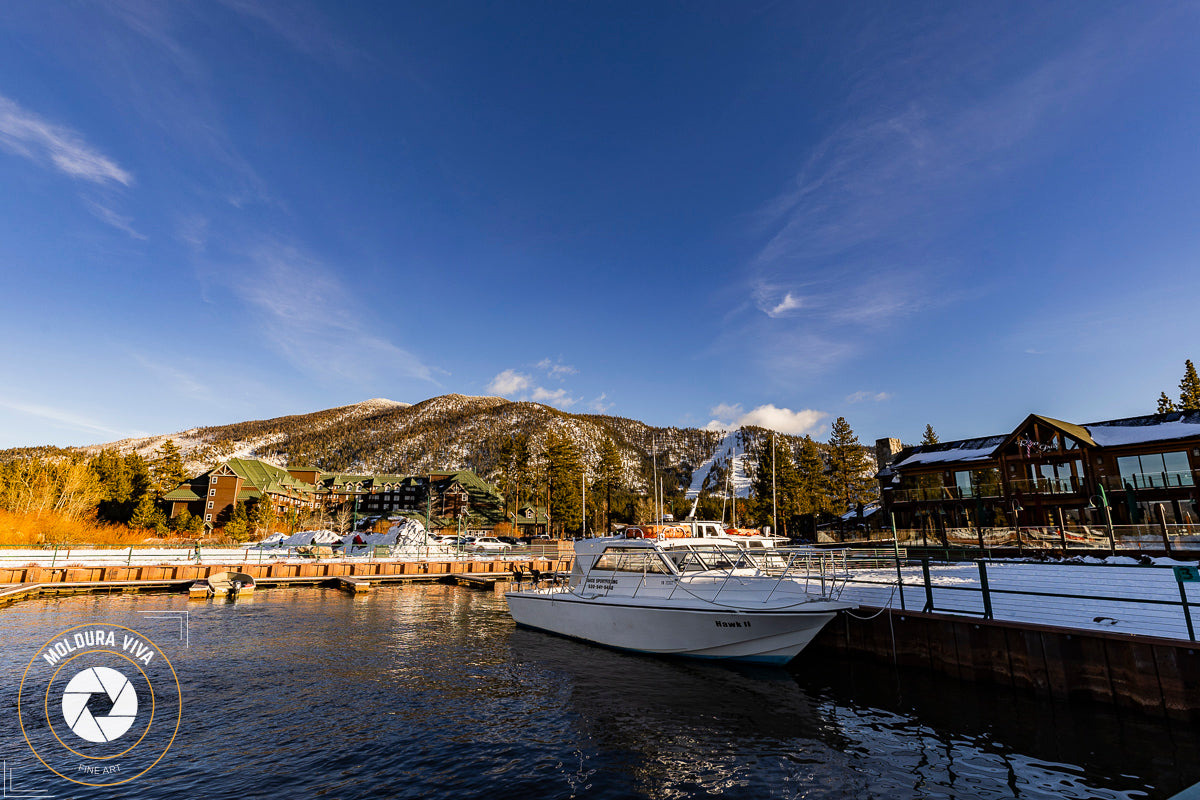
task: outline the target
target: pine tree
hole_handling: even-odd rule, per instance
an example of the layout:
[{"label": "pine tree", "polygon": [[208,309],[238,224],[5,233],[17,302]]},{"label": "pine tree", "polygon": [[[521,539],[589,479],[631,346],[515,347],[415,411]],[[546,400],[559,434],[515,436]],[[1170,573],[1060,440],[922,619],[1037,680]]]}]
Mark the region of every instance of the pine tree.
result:
[{"label": "pine tree", "polygon": [[940,443],[940,439],[934,430],[931,424],[927,424],[921,442],[922,445],[932,445]]},{"label": "pine tree", "polygon": [[816,518],[827,509],[829,502],[827,481],[825,473],[825,466],[818,444],[807,434],[802,441],[796,468],[799,482],[800,506],[800,513],[809,519],[811,527],[815,530]]},{"label": "pine tree", "polygon": [[1185,372],[1180,384],[1180,393],[1179,410],[1186,411],[1193,411],[1200,410],[1200,378],[1192,361],[1188,359],[1185,363]]},{"label": "pine tree", "polygon": [[571,440],[552,432],[547,438],[546,451],[546,473],[548,485],[549,506],[551,517],[561,533],[579,529],[582,521],[581,492],[581,477],[583,473],[579,452]]},{"label": "pine tree", "polygon": [[165,530],[166,522],[166,516],[156,505],[153,495],[145,492],[140,498],[129,520],[129,524],[132,528],[145,530],[158,529],[161,525]]},{"label": "pine tree", "polygon": [[863,449],[845,418],[840,416],[833,425],[829,442],[830,468],[828,479],[833,512],[842,514],[858,503],[866,503],[872,499],[870,489],[873,481],[870,466]]},{"label": "pine tree", "polygon": [[156,451],[156,458],[151,466],[151,470],[154,480],[154,489],[160,496],[173,490],[186,480],[184,466],[180,450],[172,439],[167,439]]},{"label": "pine tree", "polygon": [[614,441],[609,437],[603,440],[600,446],[599,461],[594,485],[594,490],[604,495],[604,515],[606,531],[611,532],[612,528],[612,492],[620,487],[622,476],[622,465],[620,454]]},{"label": "pine tree", "polygon": [[1168,413],[1176,411],[1177,409],[1173,401],[1162,391],[1158,400],[1157,414]]},{"label": "pine tree", "polygon": [[275,510],[269,498],[264,495],[256,501],[248,516],[248,520],[256,535],[261,537],[270,536],[276,521],[276,515]]},{"label": "pine tree", "polygon": [[757,467],[752,485],[752,490],[757,501],[758,519],[769,522],[773,530],[788,536],[789,521],[799,513],[799,479],[789,441],[775,436],[761,438],[757,451]]},{"label": "pine tree", "polygon": [[237,501],[229,512],[224,527],[224,534],[235,541],[243,541],[249,537],[250,531],[250,521],[246,503],[242,501]]}]

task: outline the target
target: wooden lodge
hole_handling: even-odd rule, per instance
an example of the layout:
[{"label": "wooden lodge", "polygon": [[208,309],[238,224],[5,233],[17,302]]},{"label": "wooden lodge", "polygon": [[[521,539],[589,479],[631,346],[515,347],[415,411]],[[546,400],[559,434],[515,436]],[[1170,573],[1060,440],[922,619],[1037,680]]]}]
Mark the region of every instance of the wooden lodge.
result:
[{"label": "wooden lodge", "polygon": [[885,518],[894,513],[897,527],[945,532],[949,528],[1013,527],[1042,526],[1064,529],[1075,526],[1156,525],[1200,526],[1200,499],[1196,486],[1196,472],[1200,467],[1200,413],[1191,410],[1078,425],[1031,413],[1017,428],[1006,434],[904,448],[894,438],[877,441],[878,475]]}]

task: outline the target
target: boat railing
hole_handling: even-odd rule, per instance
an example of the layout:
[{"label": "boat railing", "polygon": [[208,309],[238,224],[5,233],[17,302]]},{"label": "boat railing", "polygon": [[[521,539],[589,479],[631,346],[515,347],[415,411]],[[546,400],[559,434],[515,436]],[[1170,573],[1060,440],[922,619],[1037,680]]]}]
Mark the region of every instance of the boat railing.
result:
[{"label": "boat railing", "polygon": [[[715,572],[723,572],[723,578],[711,598],[714,602],[733,579],[738,577],[737,570],[751,567],[761,575],[776,578],[775,584],[762,602],[767,602],[785,582],[802,584],[808,593],[819,587],[821,597],[839,597],[849,577],[847,552],[843,550],[816,550],[809,548],[777,548],[751,549],[739,545],[736,559],[723,549],[719,551],[702,550],[688,546],[686,551],[705,569],[697,575],[689,575],[681,570],[680,579],[669,595],[674,596],[676,590],[690,591],[686,586],[690,578],[703,576],[710,580]],[[647,576],[643,575],[641,585],[645,584]],[[720,562],[710,557],[720,555]]]},{"label": "boat railing", "polygon": [[839,597],[849,577],[848,550],[838,549],[834,550],[806,548],[771,548],[760,551],[748,551],[760,571],[767,575],[777,578],[776,589],[786,580],[802,582],[806,590],[811,591],[815,582],[819,588],[820,594],[824,596]]}]

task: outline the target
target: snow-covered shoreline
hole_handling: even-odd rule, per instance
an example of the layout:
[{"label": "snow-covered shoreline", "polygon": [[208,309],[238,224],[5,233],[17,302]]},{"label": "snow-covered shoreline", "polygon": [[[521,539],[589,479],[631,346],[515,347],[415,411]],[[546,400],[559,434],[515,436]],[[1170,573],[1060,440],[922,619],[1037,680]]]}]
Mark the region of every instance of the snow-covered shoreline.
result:
[{"label": "snow-covered shoreline", "polygon": [[[1200,604],[1200,584],[1177,583],[1173,566],[1196,566],[1196,562],[1156,557],[1149,566],[1129,557],[1059,562],[992,560],[984,561],[993,618],[997,620],[1049,625],[1075,629],[1188,640],[1188,631],[1180,595],[1180,585],[1188,592],[1188,602]],[[979,563],[930,564],[930,587],[935,611],[983,618],[985,609]],[[841,599],[870,607],[902,609],[895,567],[854,571],[842,589]],[[902,567],[904,604],[907,611],[922,611],[927,598],[921,565]],[[1193,623],[1200,629],[1200,620],[1193,608]]]}]

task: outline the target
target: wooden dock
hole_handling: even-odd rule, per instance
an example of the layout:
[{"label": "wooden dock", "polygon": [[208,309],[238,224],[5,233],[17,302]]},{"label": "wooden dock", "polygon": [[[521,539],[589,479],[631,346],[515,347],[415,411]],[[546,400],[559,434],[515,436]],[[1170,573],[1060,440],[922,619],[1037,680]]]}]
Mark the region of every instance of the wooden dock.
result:
[{"label": "wooden dock", "polygon": [[[509,570],[473,571],[469,572],[456,570],[393,571],[388,573],[337,575],[320,574],[310,569],[309,574],[293,575],[268,575],[255,578],[256,588],[302,587],[306,586],[336,588],[353,595],[366,595],[375,584],[446,583],[477,589],[499,592],[507,591],[518,584]],[[206,579],[207,574],[201,577],[169,578],[142,580],[56,580],[0,585],[0,606],[32,597],[89,593],[186,592],[192,599],[207,600],[208,592],[193,590]],[[228,570],[243,571],[243,566],[214,566],[206,569],[212,573]],[[530,581],[521,581],[518,585],[527,586]],[[547,569],[546,576],[555,574]],[[315,565],[296,565],[310,567]]]}]

